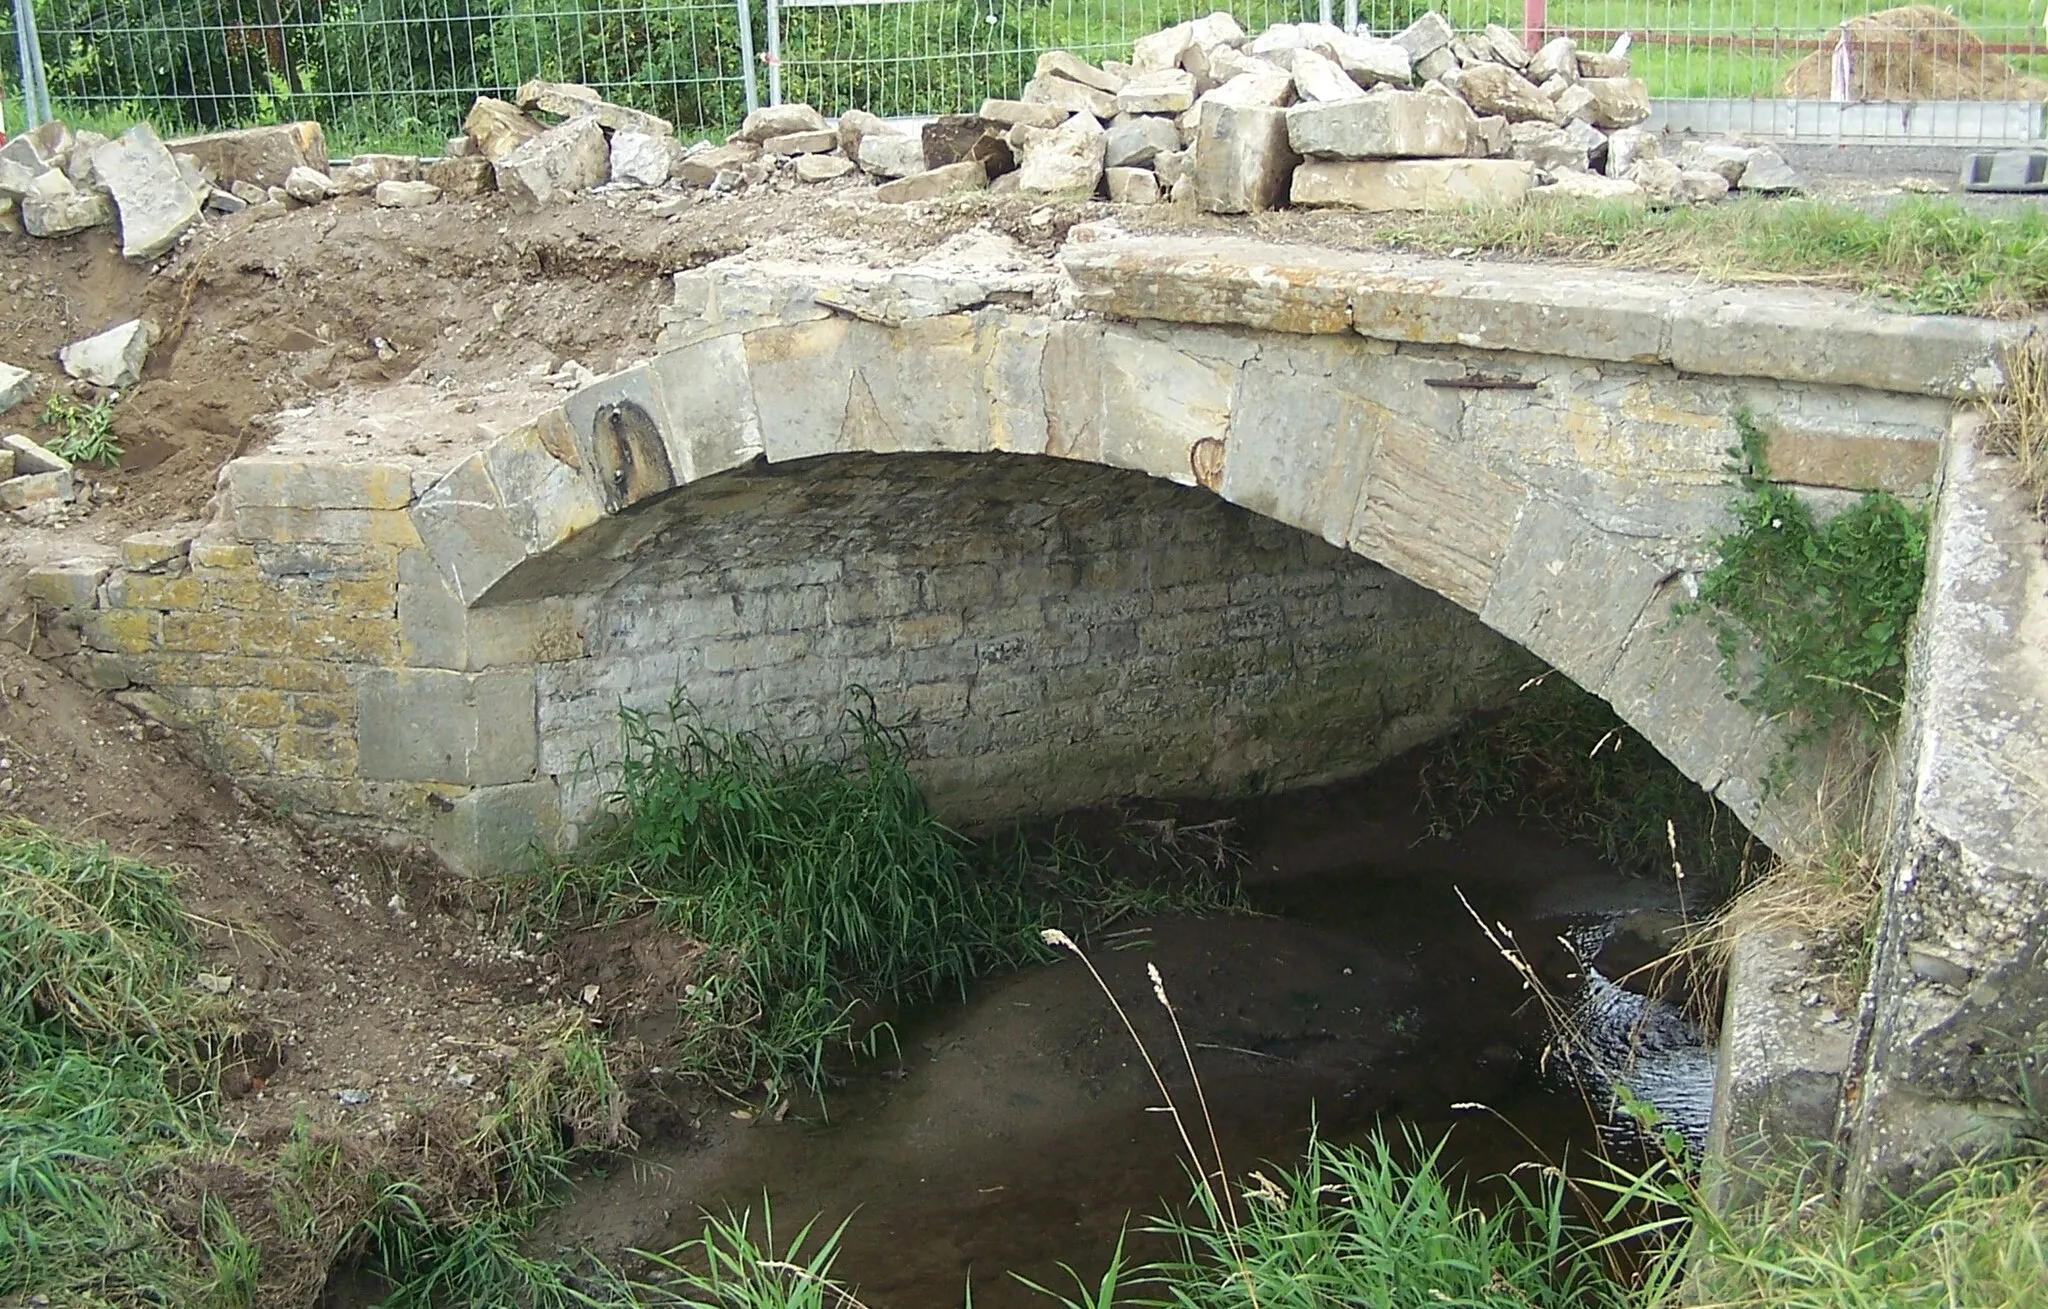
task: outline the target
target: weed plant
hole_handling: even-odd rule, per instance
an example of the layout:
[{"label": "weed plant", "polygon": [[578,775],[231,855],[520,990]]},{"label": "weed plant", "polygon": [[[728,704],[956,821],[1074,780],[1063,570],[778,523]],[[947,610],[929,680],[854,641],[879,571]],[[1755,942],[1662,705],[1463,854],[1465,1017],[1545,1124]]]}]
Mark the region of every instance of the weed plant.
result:
[{"label": "weed plant", "polygon": [[1098,921],[1132,910],[1221,905],[1229,889],[1203,879],[1173,894],[1117,881],[1070,841],[969,841],[934,817],[908,768],[903,732],[878,718],[871,700],[857,697],[837,742],[816,754],[772,745],[757,734],[712,731],[679,698],[658,714],[622,710],[623,748],[605,797],[612,819],[573,859],[550,867],[523,891],[528,923],[614,920],[646,911],[703,946],[703,961],[681,1015],[689,1064],[728,1083],[823,1086],[828,1049],[853,1037],[860,1006],[916,1003],[963,989],[976,976],[1047,957],[1038,930],[1076,911]]},{"label": "weed plant", "polygon": [[1854,724],[1864,744],[1873,745],[1896,719],[1904,699],[1907,642],[1923,588],[1928,525],[1926,511],[1875,491],[1823,523],[1795,491],[1770,480],[1766,434],[1745,410],[1734,416],[1741,443],[1732,451],[1741,492],[1730,506],[1736,527],[1715,541],[1718,561],[1701,580],[1698,598],[1681,612],[1704,612],[1713,623],[1724,672],[1744,704],[1767,716],[1791,722],[1793,748],[1819,740],[1840,724]]},{"label": "weed plant", "polygon": [[1992,444],[2014,461],[2014,477],[2028,496],[2036,517],[2048,516],[2048,346],[2032,334],[2007,348],[2003,359],[2008,382],[2002,394],[1987,404]]},{"label": "weed plant", "polygon": [[1741,879],[1752,846],[1742,824],[1625,723],[1604,702],[1554,670],[1528,682],[1504,708],[1428,748],[1421,774],[1423,807],[1435,835],[1449,837],[1489,814],[1508,814],[1593,849],[1608,863],[1633,875],[1669,874],[1675,861],[1704,895],[1727,891]]},{"label": "weed plant", "polygon": [[38,421],[40,425],[54,430],[54,435],[46,439],[45,444],[51,452],[74,463],[94,463],[112,466],[118,463],[124,451],[112,430],[112,402],[103,400],[88,406],[61,395],[51,395]]}]

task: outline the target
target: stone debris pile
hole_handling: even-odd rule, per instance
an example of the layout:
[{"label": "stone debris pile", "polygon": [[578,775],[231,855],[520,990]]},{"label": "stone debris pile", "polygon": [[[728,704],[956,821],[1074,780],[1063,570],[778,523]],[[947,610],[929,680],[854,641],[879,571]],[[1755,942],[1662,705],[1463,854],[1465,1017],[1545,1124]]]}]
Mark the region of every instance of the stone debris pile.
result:
[{"label": "stone debris pile", "polygon": [[0,147],[0,224],[51,237],[118,222],[125,254],[148,259],[167,251],[204,212],[270,215],[348,195],[403,210],[497,190],[519,207],[540,208],[577,192],[619,189],[685,194],[867,180],[883,202],[909,202],[980,190],[1141,204],[1175,203],[1226,215],[1289,206],[1415,211],[1584,197],[1668,206],[1712,202],[1735,190],[1775,193],[1800,189],[1796,173],[1769,145],[1690,139],[1674,145],[1646,128],[1651,99],[1623,53],[1582,50],[1566,35],[1532,49],[1499,24],[1462,34],[1435,11],[1386,36],[1317,23],[1277,23],[1253,36],[1220,11],[1139,38],[1126,61],[1092,63],[1067,50],[1045,52],[1015,99],[988,98],[977,110],[909,124],[850,108],[833,121],[805,103],[758,108],[723,144],[680,142],[671,123],[576,84],[529,81],[508,100],[479,96],[440,159],[374,153],[331,165],[317,124],[303,123],[163,143],[144,125],[112,140],[52,124]]}]

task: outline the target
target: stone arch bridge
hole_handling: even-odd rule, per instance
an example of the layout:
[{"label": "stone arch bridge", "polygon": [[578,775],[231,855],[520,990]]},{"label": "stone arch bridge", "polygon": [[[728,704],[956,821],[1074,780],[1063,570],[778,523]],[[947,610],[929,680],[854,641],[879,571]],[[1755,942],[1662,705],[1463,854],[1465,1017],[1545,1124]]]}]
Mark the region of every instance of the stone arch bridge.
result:
[{"label": "stone arch bridge", "polygon": [[618,703],[657,704],[680,688],[711,716],[804,738],[831,728],[849,684],[875,687],[887,712],[909,717],[937,803],[961,816],[1053,809],[1131,794],[1271,786],[1369,767],[1511,693],[1539,659],[1592,691],[1773,845],[1798,845],[1805,816],[1762,793],[1777,731],[1726,697],[1711,637],[1674,617],[1725,519],[1733,412],[1747,407],[1772,435],[1773,474],[1825,500],[1877,489],[1940,499],[1933,577],[1899,764],[1898,867],[1857,1053],[1859,1100],[1842,1097],[1851,1033],[1794,1039],[1796,1000],[1761,983],[1731,1002],[1723,1101],[1738,1125],[1817,1135],[1853,1130],[1877,1169],[1909,1168],[1959,1133],[2006,1131],[2021,1095],[2024,1032],[2040,1032],[2048,903],[2032,854],[2048,846],[2048,817],[2013,800],[2002,781],[2045,760],[2039,682],[2014,642],[2042,592],[2010,549],[2013,511],[1957,404],[1997,390],[2004,326],[1890,314],[1832,293],[1720,289],[1673,277],[1445,262],[1079,228],[1052,265],[966,242],[895,269],[732,260],[680,274],[660,346],[643,362],[526,412],[496,440],[444,458],[254,456],[228,466],[215,520],[195,537],[134,537],[118,561],[49,568],[33,580],[59,656],[148,712],[195,727],[231,774],[319,813],[412,827],[471,864],[501,859],[590,815]]}]

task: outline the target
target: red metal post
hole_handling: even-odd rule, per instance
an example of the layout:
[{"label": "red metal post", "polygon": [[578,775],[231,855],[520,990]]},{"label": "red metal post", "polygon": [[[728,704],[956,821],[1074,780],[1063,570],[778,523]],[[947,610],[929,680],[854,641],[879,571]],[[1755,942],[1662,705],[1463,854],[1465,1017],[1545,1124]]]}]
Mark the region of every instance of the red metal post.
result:
[{"label": "red metal post", "polygon": [[1532,52],[1538,50],[1545,41],[1546,7],[1546,0],[1523,0],[1523,24],[1525,45]]}]

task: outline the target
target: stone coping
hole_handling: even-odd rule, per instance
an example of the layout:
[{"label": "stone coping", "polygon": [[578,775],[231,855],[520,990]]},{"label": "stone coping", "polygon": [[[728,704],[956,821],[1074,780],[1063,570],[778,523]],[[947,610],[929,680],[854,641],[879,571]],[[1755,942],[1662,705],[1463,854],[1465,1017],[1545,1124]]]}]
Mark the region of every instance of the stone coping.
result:
[{"label": "stone coping", "polygon": [[1861,297],[1823,289],[1717,285],[1684,276],[1571,266],[1447,260],[1275,244],[1240,238],[1132,237],[1107,224],[1075,227],[1058,259],[1082,311],[1128,319],[1239,326],[1293,333],[1358,333],[1368,338],[1672,366],[1686,373],[1851,386],[1960,400],[1994,394],[2004,386],[2001,350],[2034,330],[2032,323],[1889,312]]}]

